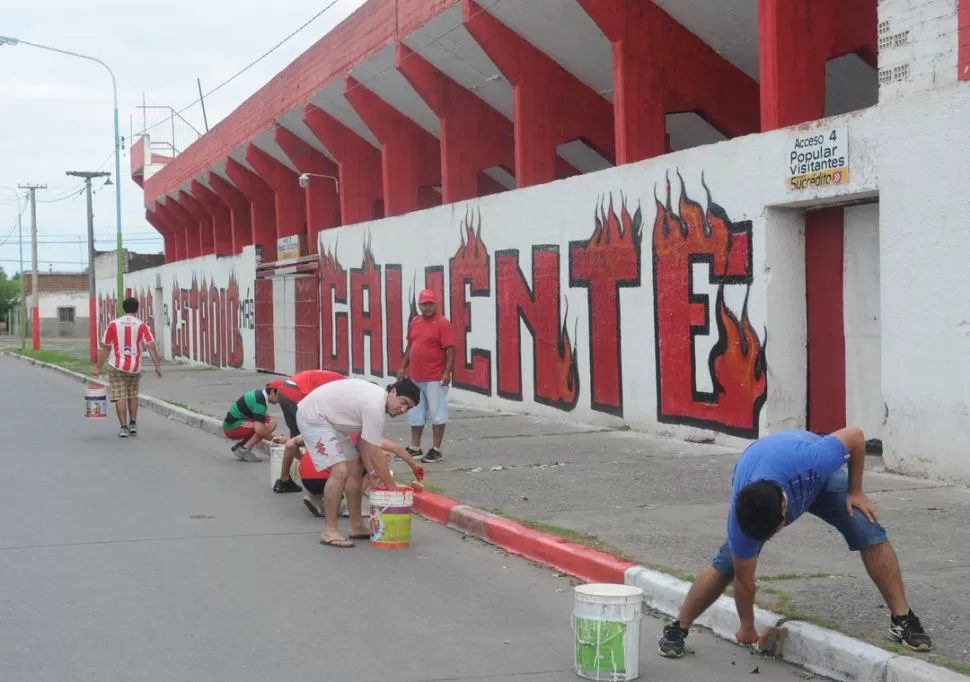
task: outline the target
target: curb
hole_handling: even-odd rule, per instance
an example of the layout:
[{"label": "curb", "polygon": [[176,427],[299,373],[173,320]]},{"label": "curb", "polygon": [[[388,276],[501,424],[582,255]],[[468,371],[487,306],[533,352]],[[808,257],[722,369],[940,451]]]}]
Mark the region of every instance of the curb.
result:
[{"label": "curb", "polygon": [[[509,553],[549,567],[587,582],[621,583],[639,587],[644,591],[643,604],[648,608],[675,618],[691,584],[685,581],[629,562],[602,551],[594,550],[435,493],[415,492],[414,511],[431,520],[499,547]],[[779,657],[813,673],[844,682],[970,682],[970,677],[910,656],[898,655],[867,643],[807,622],[785,620],[787,635]],[[222,436],[221,422],[216,418],[187,410],[150,396],[139,395],[139,404],[169,419],[215,435]],[[722,596],[694,623],[733,643],[739,623],[733,600]],[[6,355],[64,374],[79,382],[107,386],[106,382],[48,363],[31,359],[9,351],[1,351]],[[780,623],[784,617],[755,606],[755,626],[760,631]],[[268,448],[264,443],[259,446],[268,454]]]}]

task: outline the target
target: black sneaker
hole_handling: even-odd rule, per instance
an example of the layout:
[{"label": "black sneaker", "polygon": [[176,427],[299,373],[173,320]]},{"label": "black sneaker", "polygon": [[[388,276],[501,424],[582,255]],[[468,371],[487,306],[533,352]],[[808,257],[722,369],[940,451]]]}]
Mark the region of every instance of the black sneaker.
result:
[{"label": "black sneaker", "polygon": [[428,451],[423,458],[423,462],[428,463],[433,463],[441,461],[443,459],[443,455],[438,448],[432,447]]},{"label": "black sneaker", "polygon": [[412,458],[419,462],[424,461],[425,456],[421,448],[415,448],[411,446],[406,446],[405,449]]},{"label": "black sneaker", "polygon": [[137,426],[135,421],[131,421],[128,426],[128,432],[130,436],[136,436],[137,434]]},{"label": "black sneaker", "polygon": [[245,445],[246,440],[241,440],[237,442],[232,446],[231,451],[234,452],[241,448]]},{"label": "black sneaker", "polygon": [[688,634],[688,630],[681,628],[678,620],[664,627],[663,633],[658,644],[658,651],[659,655],[669,658],[682,658],[685,654],[685,640]]},{"label": "black sneaker", "polygon": [[931,639],[924,630],[915,614],[910,610],[906,616],[892,616],[889,632],[889,638],[914,651],[927,652],[932,648]]},{"label": "black sneaker", "polygon": [[277,493],[293,493],[302,491],[302,487],[296,483],[291,479],[284,481],[281,479],[277,479],[273,487],[273,491]]}]

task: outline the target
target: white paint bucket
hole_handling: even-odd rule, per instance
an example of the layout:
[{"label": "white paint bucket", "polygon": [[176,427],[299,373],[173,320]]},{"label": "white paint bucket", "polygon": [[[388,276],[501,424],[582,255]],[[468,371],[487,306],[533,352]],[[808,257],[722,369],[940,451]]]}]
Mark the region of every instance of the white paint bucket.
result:
[{"label": "white paint bucket", "polygon": [[[280,444],[269,444],[270,454],[270,481],[271,487],[279,479],[282,471],[282,462],[285,449],[284,445]],[[291,480],[298,484],[301,484],[299,469],[299,461],[295,457],[291,464],[290,475]]]},{"label": "white paint bucket", "polygon": [[409,487],[399,487],[395,490],[371,490],[369,498],[370,506],[371,546],[379,549],[397,549],[410,547],[413,500],[413,489]]},{"label": "white paint bucket", "polygon": [[637,587],[618,584],[601,583],[580,585],[574,588],[575,601],[572,621],[575,640],[575,672],[579,677],[590,680],[615,682],[633,680],[639,678],[639,655],[642,589]]},{"label": "white paint bucket", "polygon": [[107,390],[104,386],[96,385],[87,385],[85,392],[85,419],[102,419],[107,417]]}]

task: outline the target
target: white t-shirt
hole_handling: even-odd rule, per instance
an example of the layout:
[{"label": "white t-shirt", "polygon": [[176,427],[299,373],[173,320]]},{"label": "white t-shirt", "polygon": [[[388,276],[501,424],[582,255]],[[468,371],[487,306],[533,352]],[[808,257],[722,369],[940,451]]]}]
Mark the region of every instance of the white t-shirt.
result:
[{"label": "white t-shirt", "polygon": [[382,440],[386,411],[387,392],[384,388],[364,380],[349,378],[322,385],[310,392],[298,405],[298,415],[309,424],[328,426],[339,432],[350,434],[359,432],[361,439],[376,445]]}]

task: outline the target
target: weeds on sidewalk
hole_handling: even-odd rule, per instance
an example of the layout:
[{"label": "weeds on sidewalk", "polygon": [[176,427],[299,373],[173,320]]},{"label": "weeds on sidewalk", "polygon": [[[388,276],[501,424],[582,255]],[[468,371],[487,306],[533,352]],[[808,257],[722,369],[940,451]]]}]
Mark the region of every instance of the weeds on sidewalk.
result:
[{"label": "weeds on sidewalk", "polygon": [[10,352],[28,358],[38,361],[62,367],[71,371],[87,375],[90,375],[92,371],[92,366],[89,360],[65,352],[50,350],[29,350],[11,349]]},{"label": "weeds on sidewalk", "polygon": [[195,413],[200,414],[204,414],[202,411],[192,406],[175,400],[167,399],[162,399],[167,403],[173,406]]}]

